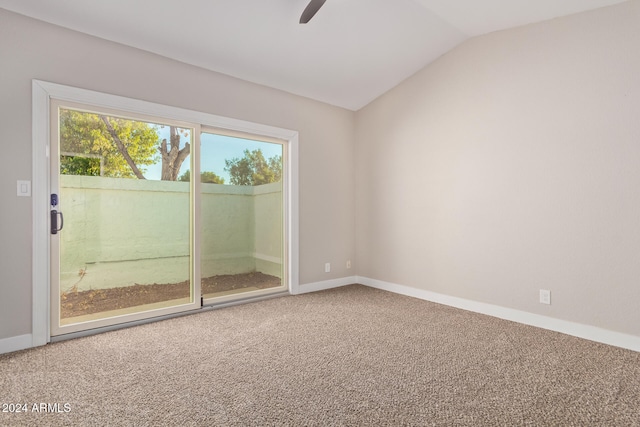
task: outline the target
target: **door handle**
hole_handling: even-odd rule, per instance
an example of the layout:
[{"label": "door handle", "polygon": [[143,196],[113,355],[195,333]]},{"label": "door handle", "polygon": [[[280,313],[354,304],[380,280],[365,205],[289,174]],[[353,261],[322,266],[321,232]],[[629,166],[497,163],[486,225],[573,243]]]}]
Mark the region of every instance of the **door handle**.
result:
[{"label": "door handle", "polygon": [[[51,216],[51,234],[57,234],[63,227],[64,221],[62,212],[60,212],[56,210],[51,210],[50,214]],[[60,225],[58,228],[58,215],[60,219]]]}]

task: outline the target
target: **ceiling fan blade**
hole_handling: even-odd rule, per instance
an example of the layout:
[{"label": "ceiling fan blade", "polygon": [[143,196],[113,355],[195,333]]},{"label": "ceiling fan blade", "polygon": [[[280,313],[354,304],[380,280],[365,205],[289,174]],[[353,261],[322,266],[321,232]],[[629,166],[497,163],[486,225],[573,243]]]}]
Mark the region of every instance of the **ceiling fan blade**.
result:
[{"label": "ceiling fan blade", "polygon": [[311,19],[317,12],[322,6],[326,0],[311,0],[303,12],[300,19],[299,23],[304,24],[308,23]]}]

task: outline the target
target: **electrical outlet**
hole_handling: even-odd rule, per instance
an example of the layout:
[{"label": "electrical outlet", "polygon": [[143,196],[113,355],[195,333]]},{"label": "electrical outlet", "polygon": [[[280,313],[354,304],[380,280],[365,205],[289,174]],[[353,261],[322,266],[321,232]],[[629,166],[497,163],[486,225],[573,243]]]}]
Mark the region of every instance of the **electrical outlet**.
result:
[{"label": "electrical outlet", "polygon": [[352,265],[351,264],[351,260],[347,260],[346,264],[346,268],[349,269],[350,269]]},{"label": "electrical outlet", "polygon": [[331,271],[331,264],[329,263],[325,263],[325,272],[328,273]]},{"label": "electrical outlet", "polygon": [[551,299],[550,290],[548,290],[540,289],[539,294],[539,299],[541,304],[545,304],[550,305],[551,303]]}]

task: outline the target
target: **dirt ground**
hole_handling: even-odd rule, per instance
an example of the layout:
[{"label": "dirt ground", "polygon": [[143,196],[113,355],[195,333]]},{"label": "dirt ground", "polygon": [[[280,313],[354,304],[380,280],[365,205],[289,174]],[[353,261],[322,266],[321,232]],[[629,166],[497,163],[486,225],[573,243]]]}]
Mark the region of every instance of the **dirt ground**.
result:
[{"label": "dirt ground", "polygon": [[[189,296],[189,281],[171,284],[155,284],[143,285],[137,284],[133,286],[117,288],[70,292],[61,295],[61,318],[72,317],[152,303],[182,298]],[[281,282],[279,278],[258,272],[242,274],[214,276],[202,279],[202,294],[204,295],[250,287],[262,289],[280,286]]]}]

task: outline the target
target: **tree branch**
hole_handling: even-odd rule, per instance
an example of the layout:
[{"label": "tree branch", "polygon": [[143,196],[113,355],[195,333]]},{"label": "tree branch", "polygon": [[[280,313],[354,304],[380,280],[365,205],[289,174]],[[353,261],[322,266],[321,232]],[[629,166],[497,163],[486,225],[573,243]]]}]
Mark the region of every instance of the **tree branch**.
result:
[{"label": "tree branch", "polygon": [[117,148],[123,156],[137,178],[142,179],[146,179],[140,171],[135,163],[130,156],[126,147],[120,139],[108,119],[104,115],[100,115],[101,120],[105,123],[108,131],[115,143]]},{"label": "tree branch", "polygon": [[190,153],[190,144],[186,141],[185,145],[178,153],[176,164],[179,165],[178,170],[180,165],[181,166],[183,162]]}]

